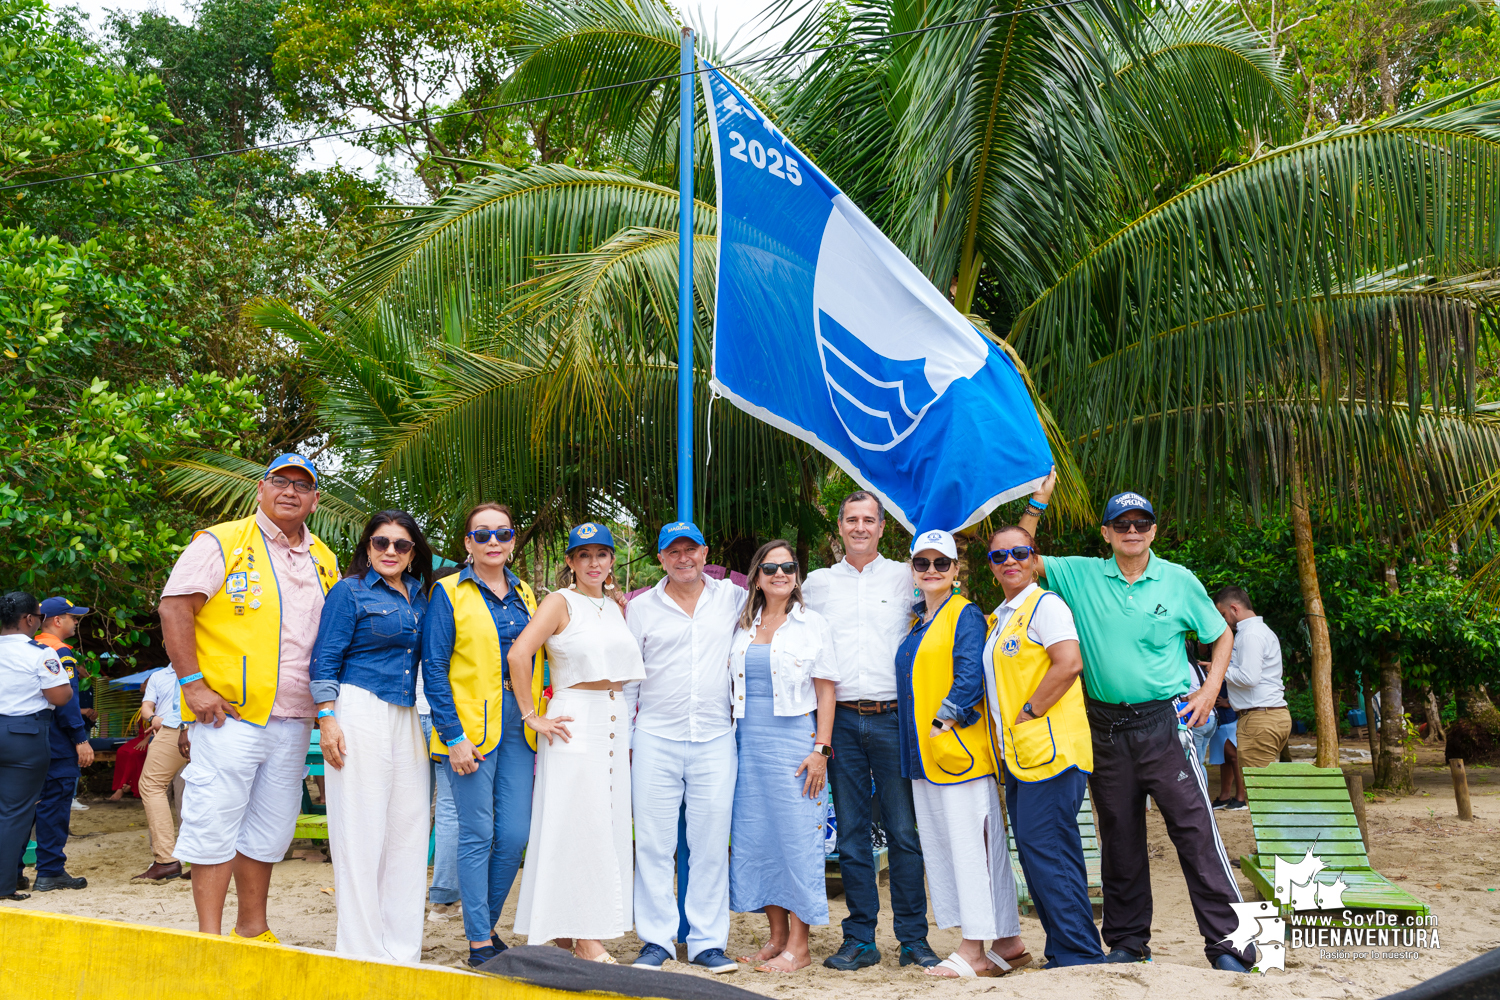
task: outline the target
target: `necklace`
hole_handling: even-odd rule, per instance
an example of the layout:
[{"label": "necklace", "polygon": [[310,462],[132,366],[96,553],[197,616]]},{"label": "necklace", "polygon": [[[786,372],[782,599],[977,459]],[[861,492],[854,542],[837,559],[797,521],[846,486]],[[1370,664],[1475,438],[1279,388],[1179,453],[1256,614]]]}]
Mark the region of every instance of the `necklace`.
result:
[{"label": "necklace", "polygon": [[596,608],[597,616],[602,619],[602,612],[608,599],[607,597],[598,598],[597,600],[585,594],[580,593],[579,596],[583,596],[590,604]]}]

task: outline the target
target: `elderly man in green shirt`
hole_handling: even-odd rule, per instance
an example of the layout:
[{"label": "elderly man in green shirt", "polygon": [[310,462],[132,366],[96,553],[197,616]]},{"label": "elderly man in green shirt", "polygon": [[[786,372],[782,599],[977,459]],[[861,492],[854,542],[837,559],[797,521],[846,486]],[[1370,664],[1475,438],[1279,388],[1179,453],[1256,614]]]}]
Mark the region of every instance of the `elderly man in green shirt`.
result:
[{"label": "elderly man in green shirt", "polygon": [[[1189,729],[1205,722],[1212,712],[1229,663],[1234,638],[1201,583],[1189,570],[1150,553],[1156,530],[1154,510],[1148,499],[1129,491],[1110,498],[1102,517],[1101,533],[1114,552],[1110,558],[1037,556],[1047,586],[1059,594],[1073,611],[1080,642],[1095,767],[1089,783],[1100,826],[1104,899],[1102,935],[1112,962],[1149,960],[1152,907],[1145,815],[1147,795],[1157,803],[1178,853],[1209,963],[1218,970],[1244,972],[1255,962],[1254,944],[1240,952],[1227,940],[1240,923],[1230,904],[1242,901],[1233,870],[1214,821],[1204,770],[1195,759]],[[1189,698],[1190,672],[1183,639],[1189,631],[1214,647],[1206,682]],[[1056,481],[1049,474],[1019,523],[1033,535]]]}]

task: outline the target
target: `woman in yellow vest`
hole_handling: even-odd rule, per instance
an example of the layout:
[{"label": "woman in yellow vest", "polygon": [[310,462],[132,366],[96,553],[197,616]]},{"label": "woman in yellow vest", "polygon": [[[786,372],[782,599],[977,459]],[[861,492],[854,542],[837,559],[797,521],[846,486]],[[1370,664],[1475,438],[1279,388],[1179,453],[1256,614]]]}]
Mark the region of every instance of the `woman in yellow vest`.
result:
[{"label": "woman in yellow vest", "polygon": [[920,532],[912,543],[912,576],[921,600],[913,607],[914,623],[896,655],[902,772],[912,783],[915,814],[934,913],[940,928],[959,927],[963,938],[958,950],[925,972],[943,978],[997,977],[1031,963],[1021,939],[1016,896],[999,799],[989,714],[985,701],[982,656],[985,638],[984,615],[957,591],[958,551],[953,535],[940,529]]},{"label": "woman in yellow vest", "polygon": [[[469,512],[464,522],[465,566],[459,573],[439,579],[433,588],[424,630],[422,677],[434,728],[429,749],[440,766],[448,766],[458,822],[459,889],[471,965],[479,966],[506,948],[494,930],[522,860],[530,825],[536,745],[525,726],[508,675],[505,655],[537,610],[532,590],[507,568],[515,549],[515,528],[509,508],[496,504],[481,504]],[[539,661],[535,671],[538,695],[544,671]]]},{"label": "woman in yellow vest", "polygon": [[1002,764],[1008,814],[1030,894],[1046,935],[1047,968],[1106,962],[1092,915],[1085,862],[1077,819],[1093,763],[1092,744],[1081,684],[1082,659],[1071,610],[1057,594],[1038,587],[1034,540],[1023,528],[1007,526],[992,535],[988,555],[991,571],[1002,587],[1006,600],[997,608],[983,657],[987,702],[1004,750]]}]

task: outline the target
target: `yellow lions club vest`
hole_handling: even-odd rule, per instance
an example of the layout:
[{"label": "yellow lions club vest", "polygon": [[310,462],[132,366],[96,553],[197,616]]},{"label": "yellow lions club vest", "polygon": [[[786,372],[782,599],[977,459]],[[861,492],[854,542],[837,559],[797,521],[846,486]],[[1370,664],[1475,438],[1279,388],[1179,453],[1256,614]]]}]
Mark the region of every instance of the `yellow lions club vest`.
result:
[{"label": "yellow lions club vest", "polygon": [[[219,524],[194,534],[209,534],[217,540],[225,561],[225,583],[221,589],[209,597],[194,620],[199,670],[210,688],[239,709],[242,720],[261,727],[268,722],[278,692],[282,617],[280,586],[268,550],[268,542],[253,516]],[[307,527],[311,555],[324,594],[338,581],[336,557]],[[184,723],[195,719],[186,699],[182,699],[181,712]]]},{"label": "yellow lions club vest", "polygon": [[1091,733],[1087,719],[1081,679],[1077,678],[1045,715],[1016,726],[1014,721],[1053,664],[1044,646],[1030,639],[1027,630],[1038,603],[1048,591],[1038,587],[1014,612],[987,648],[991,661],[985,665],[991,671],[1002,717],[995,727],[1002,733],[1005,760],[1012,776],[1023,782],[1044,781],[1072,767],[1091,774],[1093,764]]},{"label": "yellow lions club vest", "polygon": [[[504,665],[499,634],[478,583],[454,574],[436,581],[435,586],[443,589],[453,608],[455,634],[448,675],[457,713],[465,735],[474,746],[477,754],[487,754],[499,745],[503,730]],[[536,655],[533,663],[532,694],[537,714],[545,714],[548,702],[543,696],[545,680],[545,645]],[[537,604],[533,591],[525,582],[517,579],[515,586],[530,614],[535,616]],[[448,757],[449,749],[434,728],[429,745],[433,758]],[[535,752],[537,734],[523,726],[528,746]]]},{"label": "yellow lions club vest", "polygon": [[908,724],[913,726],[926,780],[936,784],[956,784],[996,774],[987,705],[983,700],[979,705],[980,717],[973,725],[949,730],[935,739],[929,737],[931,722],[953,685],[953,648],[959,613],[971,602],[956,593],[947,602],[927,629],[914,658],[911,676],[914,710]]}]

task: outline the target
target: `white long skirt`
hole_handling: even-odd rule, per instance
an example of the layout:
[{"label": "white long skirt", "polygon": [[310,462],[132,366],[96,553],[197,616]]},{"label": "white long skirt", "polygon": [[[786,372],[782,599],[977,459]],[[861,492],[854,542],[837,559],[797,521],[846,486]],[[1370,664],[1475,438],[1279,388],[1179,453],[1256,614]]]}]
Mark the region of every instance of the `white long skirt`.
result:
[{"label": "white long skirt", "polygon": [[1004,823],[995,779],[988,777],[954,785],[937,785],[920,778],[912,781],[913,801],[933,911],[939,928],[960,927],[963,939],[988,941],[1020,934],[1016,888],[1008,854]]},{"label": "white long skirt", "polygon": [[629,750],[632,730],[622,692],[569,689],[560,691],[549,704],[547,717],[571,716],[569,743],[539,737],[537,771],[528,844],[514,931],[527,936],[529,944],[543,944],[559,937],[606,940],[626,935],[632,924],[634,878]]}]

